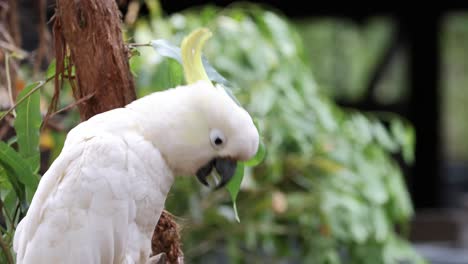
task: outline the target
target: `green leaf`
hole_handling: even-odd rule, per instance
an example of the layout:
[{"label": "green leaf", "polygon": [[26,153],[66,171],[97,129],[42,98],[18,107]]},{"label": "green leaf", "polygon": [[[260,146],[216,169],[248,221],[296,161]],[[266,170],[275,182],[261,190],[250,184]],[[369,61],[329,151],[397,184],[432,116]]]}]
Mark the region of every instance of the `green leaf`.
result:
[{"label": "green leaf", "polygon": [[159,39],[157,40],[153,40],[152,39],[151,44],[155,51],[160,55],[164,57],[171,58],[176,60],[181,64],[182,64],[181,51],[181,49],[168,41],[163,39]]},{"label": "green leaf", "polygon": [[385,211],[378,207],[377,208],[373,208],[373,209],[370,213],[374,214],[373,215],[372,220],[373,218],[372,224],[373,222],[375,233],[375,240],[379,242],[382,242],[388,237],[389,229],[388,219],[386,218]]},{"label": "green leaf", "polygon": [[15,185],[16,179],[27,187],[33,190],[36,190],[39,180],[37,176],[32,170],[27,161],[22,157],[12,148],[5,143],[0,140],[0,165],[2,165],[8,173],[14,173],[14,178],[10,177],[10,181],[14,187]]},{"label": "green leaf", "polygon": [[144,2],[149,11],[151,18],[155,19],[161,16],[162,12],[162,9],[159,1],[149,0],[145,0]]},{"label": "green leaf", "polygon": [[398,145],[392,139],[389,134],[389,131],[379,122],[375,122],[373,125],[373,131],[376,141],[387,150],[391,152],[395,152],[398,148]]},{"label": "green leaf", "polygon": [[0,191],[3,190],[11,190],[12,188],[12,186],[8,178],[8,176],[6,171],[1,165],[0,167]]},{"label": "green leaf", "polygon": [[236,200],[233,200],[233,208],[235,216],[236,221],[239,223],[240,223],[240,219],[238,214]]},{"label": "green leaf", "polygon": [[17,143],[17,136],[15,136],[17,135],[13,136],[9,139],[5,142],[10,146],[11,146],[16,143]]},{"label": "green leaf", "polygon": [[162,63],[158,65],[156,78],[152,81],[157,85],[158,90],[163,90],[175,87],[184,84],[183,70],[180,64],[176,61],[172,59],[165,59]]},{"label": "green leaf", "polygon": [[[12,168],[6,167],[4,168],[6,173],[8,182],[11,184],[13,191],[20,200],[24,200],[25,198],[25,190],[24,186],[18,179],[15,172]],[[0,164],[1,166],[1,162]]]},{"label": "green leaf", "polygon": [[54,76],[56,72],[56,59],[54,58],[50,63],[46,71],[46,77],[47,79]]},{"label": "green leaf", "polygon": [[390,127],[392,134],[396,141],[400,144],[405,162],[409,164],[413,162],[414,158],[414,150],[415,136],[413,127],[409,124],[405,124],[402,120],[395,118],[390,122]]},{"label": "green leaf", "polygon": [[[14,125],[16,132],[19,151],[22,157],[26,159],[34,172],[38,171],[40,163],[39,142],[39,133],[41,123],[40,102],[40,95],[37,91],[28,96],[21,104],[17,106],[17,116]],[[21,100],[23,98],[33,89],[39,84],[37,83],[33,83],[29,85],[19,93],[17,100]]]},{"label": "green leaf", "polygon": [[141,55],[140,51],[134,48],[135,49],[131,49],[130,52],[131,56],[141,56]]},{"label": "green leaf", "polygon": [[244,176],[244,169],[245,167],[243,162],[240,162],[237,167],[235,173],[233,177],[228,183],[226,187],[230,195],[233,202],[233,207],[235,215],[237,221],[240,222],[240,221],[237,210],[236,202],[237,196],[239,192],[242,180]]},{"label": "green leaf", "polygon": [[28,187],[26,189],[26,200],[27,204],[24,203],[24,200],[22,205],[25,210],[26,208],[25,212],[29,206],[27,206],[31,203],[34,196],[34,194],[36,190],[37,189],[33,189]]},{"label": "green leaf", "polygon": [[2,197],[3,203],[3,210],[5,215],[7,215],[6,220],[7,227],[10,231],[11,227],[15,224],[15,219],[13,219],[17,203],[17,199],[18,199],[16,194],[15,191],[11,190],[7,192],[6,191],[4,199]]}]

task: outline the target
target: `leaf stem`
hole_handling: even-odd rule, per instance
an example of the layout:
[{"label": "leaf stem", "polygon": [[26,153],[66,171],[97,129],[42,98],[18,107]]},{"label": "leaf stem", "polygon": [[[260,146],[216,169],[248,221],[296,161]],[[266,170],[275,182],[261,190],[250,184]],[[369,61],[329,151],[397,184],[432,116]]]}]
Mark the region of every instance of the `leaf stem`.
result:
[{"label": "leaf stem", "polygon": [[44,80],[46,81],[39,81],[38,85],[35,87],[23,97],[13,105],[10,109],[5,112],[3,116],[0,117],[0,121],[1,121],[10,113],[20,104],[27,98],[36,91],[47,83],[54,78],[55,78],[55,75],[54,75]]},{"label": "leaf stem", "polygon": [[5,255],[7,259],[8,264],[14,264],[14,261],[9,248],[3,239],[3,234],[0,234],[0,246]]},{"label": "leaf stem", "polygon": [[16,222],[17,214],[19,211],[20,207],[20,203],[17,203],[17,205],[14,212],[13,217],[13,221],[11,223],[12,228],[15,229],[16,229],[15,222]]},{"label": "leaf stem", "polygon": [[17,47],[5,41],[0,40],[0,48],[4,50],[5,53],[9,52],[12,53],[12,56],[17,58],[22,59],[28,56],[28,52]]},{"label": "leaf stem", "polygon": [[150,47],[152,46],[151,43],[128,43],[126,44],[130,47]]},{"label": "leaf stem", "polygon": [[0,200],[0,206],[4,212],[4,216],[5,215],[7,219],[4,219],[9,221],[11,226],[13,227],[14,225],[14,223],[10,215],[6,209],[4,205],[3,201]]}]

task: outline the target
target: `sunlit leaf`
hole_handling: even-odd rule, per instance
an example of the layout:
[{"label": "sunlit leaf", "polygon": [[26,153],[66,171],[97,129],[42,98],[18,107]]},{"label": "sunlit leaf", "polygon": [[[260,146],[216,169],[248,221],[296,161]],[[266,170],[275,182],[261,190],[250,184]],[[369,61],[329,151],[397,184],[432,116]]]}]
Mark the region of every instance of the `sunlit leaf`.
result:
[{"label": "sunlit leaf", "polygon": [[149,10],[150,16],[155,19],[156,18],[160,16],[162,12],[161,5],[160,6],[160,1],[150,0],[144,0],[145,5],[146,5]]},{"label": "sunlit leaf", "polygon": [[408,163],[412,163],[414,159],[414,155],[415,133],[413,127],[409,125],[405,125],[400,119],[395,118],[390,122],[390,127],[392,134],[395,139],[399,143],[401,147],[404,160]]},{"label": "sunlit leaf", "polygon": [[17,136],[14,136],[10,138],[5,142],[10,146],[11,146],[16,143],[17,143]]},{"label": "sunlit leaf", "polygon": [[398,146],[393,140],[390,136],[388,131],[385,128],[380,122],[375,122],[372,127],[374,136],[378,143],[384,147],[388,150],[393,152],[397,150]]},{"label": "sunlit leaf", "polygon": [[183,70],[180,64],[176,61],[172,59],[166,59],[158,65],[157,70],[158,73],[153,81],[158,90],[163,90],[176,87],[184,84]]},{"label": "sunlit leaf", "polygon": [[37,176],[33,171],[31,167],[26,160],[22,157],[12,148],[0,140],[0,163],[8,173],[9,171],[14,173],[15,180],[10,178],[10,181],[14,187],[15,185],[16,178],[23,184],[34,191],[37,187],[39,180]]},{"label": "sunlit leaf", "polygon": [[168,41],[163,39],[158,39],[160,40],[153,40],[152,39],[151,44],[155,51],[161,56],[171,58],[176,60],[180,63],[182,64],[181,52],[180,48],[174,45]]},{"label": "sunlit leaf", "polygon": [[240,222],[239,215],[238,217],[236,202],[237,196],[240,190],[240,188],[244,174],[244,167],[245,167],[243,162],[239,162],[234,175],[231,180],[230,180],[226,186],[227,189],[231,197],[233,203],[233,207],[235,214],[236,219],[239,223]]},{"label": "sunlit leaf", "polygon": [[0,190],[11,190],[12,188],[12,186],[8,178],[8,176],[6,171],[1,165],[0,168]]},{"label": "sunlit leaf", "polygon": [[389,231],[390,231],[389,227],[388,220],[386,217],[385,212],[380,208],[374,208],[373,212],[373,225],[374,223],[376,233],[375,234],[375,239],[380,242],[384,241],[388,236]]},{"label": "sunlit leaf", "polygon": [[[40,111],[40,95],[38,90],[27,97],[21,104],[17,106],[17,116],[15,120],[14,125],[16,132],[19,152],[27,161],[33,172],[37,172],[39,168],[39,161],[40,157],[39,148],[39,132],[42,119]],[[17,100],[20,100],[28,94],[33,89],[39,84],[37,82],[29,85],[19,93]]]},{"label": "sunlit leaf", "polygon": [[5,220],[6,220],[7,227],[10,231],[14,223],[15,225],[15,219],[13,219],[17,206],[17,200],[18,198],[15,191],[13,190],[9,190],[8,192],[7,190],[5,197],[2,199],[3,203],[3,213],[7,216]]},{"label": "sunlit leaf", "polygon": [[49,64],[49,65],[46,71],[46,78],[49,78],[55,75],[56,71],[56,59],[54,58]]}]

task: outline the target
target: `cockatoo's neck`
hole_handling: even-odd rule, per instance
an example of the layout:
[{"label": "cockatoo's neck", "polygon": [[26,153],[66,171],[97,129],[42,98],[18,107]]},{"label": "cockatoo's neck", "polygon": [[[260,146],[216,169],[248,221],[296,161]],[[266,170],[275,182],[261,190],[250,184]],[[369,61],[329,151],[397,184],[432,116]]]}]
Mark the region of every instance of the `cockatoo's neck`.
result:
[{"label": "cockatoo's neck", "polygon": [[154,147],[158,149],[175,175],[190,175],[194,173],[193,171],[187,171],[180,169],[181,163],[185,166],[197,158],[204,158],[203,153],[198,157],[189,156],[185,157],[186,153],[181,153],[181,146],[198,147],[194,142],[197,142],[200,137],[204,137],[208,132],[200,128],[205,126],[201,123],[204,120],[198,116],[198,112],[193,110],[193,93],[187,89],[196,89],[199,87],[191,87],[183,86],[152,94],[139,99],[125,107],[136,112],[137,121],[142,130],[144,138],[152,143]]}]

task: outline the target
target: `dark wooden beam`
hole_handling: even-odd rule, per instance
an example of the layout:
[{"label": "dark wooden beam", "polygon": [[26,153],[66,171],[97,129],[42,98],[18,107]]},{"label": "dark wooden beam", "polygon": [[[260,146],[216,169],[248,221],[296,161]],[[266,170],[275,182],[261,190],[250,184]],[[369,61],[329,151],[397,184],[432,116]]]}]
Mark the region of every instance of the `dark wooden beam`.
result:
[{"label": "dark wooden beam", "polygon": [[[401,2],[401,3],[389,1],[383,2],[375,2],[336,1],[316,1],[312,2],[296,0],[291,0],[287,1],[281,0],[252,0],[248,2],[269,6],[280,11],[289,17],[299,17],[324,16],[343,17],[360,20],[370,16],[383,15],[396,15],[403,12],[411,12],[415,18],[427,12],[439,11],[440,12],[449,12],[468,8],[468,2],[460,0],[447,0],[440,2],[429,3],[422,5],[417,5],[411,6],[407,3]],[[159,0],[164,11],[169,14],[180,11],[185,9],[209,4],[224,7],[231,5],[237,2],[243,2],[238,0],[180,0],[176,1],[168,0]]]},{"label": "dark wooden beam", "polygon": [[413,13],[405,15],[401,18],[403,30],[406,40],[410,57],[409,62],[410,80],[409,117],[416,129],[416,136],[415,163],[409,180],[412,197],[416,207],[421,208],[439,207],[441,202],[442,181],[440,168],[441,164],[440,132],[439,128],[440,120],[439,70],[440,66],[439,59],[440,50],[439,46],[440,12],[420,12],[417,17]]}]

